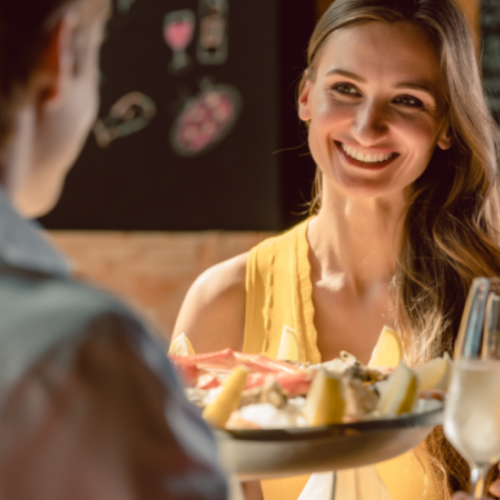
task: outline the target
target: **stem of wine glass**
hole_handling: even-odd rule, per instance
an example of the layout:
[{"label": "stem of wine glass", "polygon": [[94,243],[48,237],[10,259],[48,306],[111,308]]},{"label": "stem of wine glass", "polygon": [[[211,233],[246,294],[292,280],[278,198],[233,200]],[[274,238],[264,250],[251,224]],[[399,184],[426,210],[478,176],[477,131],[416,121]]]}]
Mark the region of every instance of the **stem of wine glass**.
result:
[{"label": "stem of wine glass", "polygon": [[471,493],[474,499],[482,499],[484,492],[484,488],[485,478],[488,468],[488,467],[474,465],[471,469]]},{"label": "stem of wine glass", "polygon": [[188,63],[187,53],[186,55],[185,49],[178,49],[174,51],[173,64],[174,68],[178,70],[184,68]]}]

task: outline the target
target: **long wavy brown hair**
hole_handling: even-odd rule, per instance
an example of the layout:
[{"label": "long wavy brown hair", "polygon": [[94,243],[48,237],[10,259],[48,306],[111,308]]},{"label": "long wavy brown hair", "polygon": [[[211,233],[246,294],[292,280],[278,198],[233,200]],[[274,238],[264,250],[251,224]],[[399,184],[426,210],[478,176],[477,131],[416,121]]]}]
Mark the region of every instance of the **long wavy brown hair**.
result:
[{"label": "long wavy brown hair", "polygon": [[[364,22],[412,22],[427,32],[440,60],[450,132],[453,138],[453,146],[446,151],[436,149],[426,170],[414,183],[404,223],[403,239],[392,287],[393,305],[397,325],[404,338],[407,361],[415,366],[446,352],[452,353],[467,293],[473,279],[479,276],[500,276],[500,199],[497,164],[500,141],[498,131],[486,104],[472,39],[465,17],[454,0],[336,0],[318,23],[308,46],[308,67],[299,86],[300,93],[307,80],[314,80],[317,63],[324,45],[335,31]],[[452,491],[468,488],[469,467],[446,440],[440,427],[427,439],[427,451],[438,483],[442,488],[445,498],[450,498]],[[311,213],[316,213],[321,207],[322,173],[317,169]]]}]

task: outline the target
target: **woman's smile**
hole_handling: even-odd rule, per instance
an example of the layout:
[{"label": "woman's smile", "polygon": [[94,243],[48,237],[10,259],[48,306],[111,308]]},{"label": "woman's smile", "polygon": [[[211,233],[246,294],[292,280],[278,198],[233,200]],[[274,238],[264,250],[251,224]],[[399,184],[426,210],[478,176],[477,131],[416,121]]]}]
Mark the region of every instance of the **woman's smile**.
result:
[{"label": "woman's smile", "polygon": [[397,152],[388,150],[376,149],[364,149],[353,145],[338,141],[334,141],[337,150],[342,158],[350,165],[375,171],[385,168],[391,164],[399,155]]}]

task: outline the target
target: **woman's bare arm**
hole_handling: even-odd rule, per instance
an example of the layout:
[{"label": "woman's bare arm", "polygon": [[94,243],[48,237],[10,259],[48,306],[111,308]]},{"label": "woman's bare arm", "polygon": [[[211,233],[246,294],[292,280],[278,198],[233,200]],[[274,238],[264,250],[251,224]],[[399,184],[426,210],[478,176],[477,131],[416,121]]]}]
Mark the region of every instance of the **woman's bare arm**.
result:
[{"label": "woman's bare arm", "polygon": [[[179,313],[174,330],[173,339],[184,332],[191,341],[196,352],[211,352],[228,348],[241,351],[243,346],[246,294],[245,283],[248,252],[215,266],[209,269],[199,276],[188,292]],[[247,483],[243,483],[246,500],[264,500],[259,482],[254,481]]]},{"label": "woman's bare arm", "polygon": [[184,332],[191,341],[196,352],[210,352],[230,348],[241,351],[243,344],[245,313],[245,301],[246,297],[245,284],[246,267],[248,256],[248,252],[221,263],[209,269],[199,276],[188,292],[182,306],[174,330],[173,339]]}]

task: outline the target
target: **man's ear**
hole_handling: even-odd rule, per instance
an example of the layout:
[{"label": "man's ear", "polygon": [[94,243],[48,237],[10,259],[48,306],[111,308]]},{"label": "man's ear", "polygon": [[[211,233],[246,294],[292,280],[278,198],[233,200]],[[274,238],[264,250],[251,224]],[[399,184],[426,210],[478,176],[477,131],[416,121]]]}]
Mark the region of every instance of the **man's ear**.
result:
[{"label": "man's ear", "polygon": [[298,116],[302,121],[307,122],[311,119],[311,102],[310,104],[311,96],[312,82],[308,79],[307,79],[301,92],[300,93],[298,101]]},{"label": "man's ear", "polygon": [[439,136],[438,139],[437,145],[440,149],[445,150],[449,149],[452,145],[454,141],[452,134],[451,128],[449,124],[448,120],[447,120],[441,131]]},{"label": "man's ear", "polygon": [[75,64],[75,55],[72,41],[75,28],[77,24],[77,16],[71,12],[67,12],[61,18],[54,27],[49,36],[41,55],[37,68],[34,85],[37,96],[38,104],[42,106],[57,107],[59,103],[63,98],[68,80],[72,75]]}]

